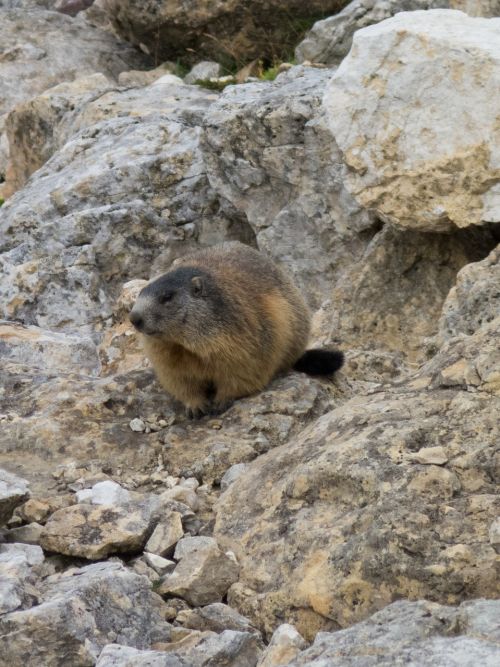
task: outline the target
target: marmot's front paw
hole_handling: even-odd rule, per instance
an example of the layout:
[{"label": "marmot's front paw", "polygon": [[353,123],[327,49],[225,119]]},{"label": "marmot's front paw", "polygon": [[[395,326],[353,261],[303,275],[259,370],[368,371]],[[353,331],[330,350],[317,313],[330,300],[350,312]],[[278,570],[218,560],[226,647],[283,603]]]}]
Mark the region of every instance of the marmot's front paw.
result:
[{"label": "marmot's front paw", "polygon": [[206,413],[204,409],[200,408],[196,408],[186,407],[185,413],[187,418],[191,420],[198,420],[205,416]]},{"label": "marmot's front paw", "polygon": [[188,419],[194,420],[198,420],[206,416],[214,417],[220,415],[232,406],[233,401],[227,401],[223,403],[212,403],[214,402],[207,403],[201,407],[194,408],[186,407],[186,415]]}]

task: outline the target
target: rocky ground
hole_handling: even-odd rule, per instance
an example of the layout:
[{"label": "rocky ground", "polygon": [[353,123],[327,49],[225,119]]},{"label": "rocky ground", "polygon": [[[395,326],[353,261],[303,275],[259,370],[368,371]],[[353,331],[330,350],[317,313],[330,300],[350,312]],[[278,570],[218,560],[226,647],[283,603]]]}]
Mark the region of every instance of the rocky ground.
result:
[{"label": "rocky ground", "polygon": [[[206,46],[225,20],[241,58],[255,58],[256,31],[231,3],[200,3],[200,14],[179,11],[177,25],[170,20],[171,3],[64,2],[10,0],[0,3],[0,77],[0,168],[3,203],[0,217],[0,666],[299,667],[395,665],[496,666],[500,659],[500,493],[500,125],[500,8],[497,1],[355,0],[336,15],[320,17],[296,49],[297,65],[284,65],[275,81],[244,74],[239,85],[205,87],[223,74],[219,63],[203,63],[183,80],[179,66],[163,61],[192,47],[191,61],[214,55]],[[191,422],[157,385],[126,318],[140,287],[186,251],[233,238],[260,248],[288,266],[314,310],[313,344],[340,346],[346,353],[346,366],[331,382],[292,373],[276,379],[262,394],[237,401],[220,417]],[[294,11],[295,4],[276,0],[273,17]],[[161,15],[173,31],[163,34],[158,27]],[[333,13],[346,3],[334,2],[323,11]],[[283,25],[271,37],[283,40]]]}]

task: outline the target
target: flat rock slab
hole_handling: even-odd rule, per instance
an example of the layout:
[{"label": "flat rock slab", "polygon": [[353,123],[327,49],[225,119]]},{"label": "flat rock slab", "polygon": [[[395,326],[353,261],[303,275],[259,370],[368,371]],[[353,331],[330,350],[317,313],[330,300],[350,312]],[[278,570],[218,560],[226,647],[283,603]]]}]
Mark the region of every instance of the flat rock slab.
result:
[{"label": "flat rock slab", "polygon": [[98,560],[112,553],[136,552],[143,547],[152,529],[155,518],[154,511],[158,504],[148,500],[142,502],[128,503],[121,506],[80,504],[61,509],[54,513],[47,522],[40,537],[40,544],[45,550],[72,556],[78,556],[93,560]]},{"label": "flat rock slab", "polygon": [[227,630],[219,634],[208,632],[189,635],[183,640],[162,646],[163,651],[139,651],[114,644],[105,647],[97,662],[95,667],[255,667],[261,654],[262,644],[259,638],[254,634]]}]

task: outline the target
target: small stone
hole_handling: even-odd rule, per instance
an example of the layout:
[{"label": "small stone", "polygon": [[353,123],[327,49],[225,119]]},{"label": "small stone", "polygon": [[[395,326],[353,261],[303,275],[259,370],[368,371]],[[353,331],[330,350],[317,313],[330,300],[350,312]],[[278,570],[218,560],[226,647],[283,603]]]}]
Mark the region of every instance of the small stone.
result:
[{"label": "small stone", "polygon": [[446,454],[444,448],[440,445],[435,447],[426,447],[421,449],[417,452],[409,456],[409,460],[413,461],[420,464],[437,465],[442,465],[448,462],[449,458]]},{"label": "small stone", "polygon": [[76,496],[79,503],[89,503],[97,505],[121,505],[130,502],[130,493],[115,482],[107,480],[105,481],[96,483],[91,489],[84,489],[77,492]]},{"label": "small stone", "polygon": [[189,507],[192,511],[196,512],[199,508],[199,500],[194,490],[180,486],[177,486],[164,492],[160,496],[160,500],[163,502],[169,500],[175,500],[183,503]]},{"label": "small stone", "polygon": [[235,482],[238,477],[243,474],[248,466],[244,463],[239,463],[231,466],[226,472],[223,476],[220,483],[221,489],[224,492],[229,486]]},{"label": "small stone", "polygon": [[193,490],[196,491],[200,485],[198,481],[195,477],[189,477],[189,478],[181,480],[180,482],[180,486],[184,488],[188,488]]},{"label": "small stone", "polygon": [[176,512],[171,512],[161,519],[155,528],[145,546],[146,551],[150,552],[159,556],[168,556],[172,555],[176,544],[182,538],[184,534],[182,523],[182,517],[180,513]]},{"label": "small stone", "polygon": [[220,602],[231,585],[237,580],[239,572],[239,566],[229,557],[221,551],[213,538],[203,537],[188,537],[183,539],[178,543],[175,553],[175,558],[180,560],[175,570],[163,579],[158,589],[159,593],[181,597],[194,606],[201,606],[216,602]]},{"label": "small stone", "polygon": [[150,581],[153,586],[158,583],[159,576],[155,569],[148,564],[143,556],[135,558],[128,562],[128,567],[138,574],[146,577]]},{"label": "small stone", "polygon": [[15,511],[25,522],[29,523],[33,522],[42,523],[54,512],[63,507],[69,506],[75,503],[75,499],[73,494],[64,494],[42,498],[31,498],[19,508]]},{"label": "small stone", "polygon": [[165,620],[173,620],[181,613],[190,609],[188,603],[184,600],[180,598],[172,598],[167,601],[167,606],[165,610]]},{"label": "small stone", "polygon": [[26,500],[29,495],[28,482],[25,480],[0,468],[0,526],[5,525],[10,518],[15,508]]},{"label": "small stone", "polygon": [[199,80],[208,80],[219,77],[222,71],[221,67],[217,62],[209,61],[201,61],[193,67],[189,73],[184,78],[184,82],[188,84],[193,84]]},{"label": "small stone", "polygon": [[177,614],[177,622],[188,628],[203,631],[207,631],[221,632],[227,629],[236,631],[257,632],[248,619],[240,614],[234,608],[222,603],[214,603],[195,609],[188,609],[181,611]]},{"label": "small stone", "polygon": [[300,651],[306,648],[306,643],[304,639],[292,625],[288,624],[281,624],[274,632],[270,642],[259,661],[257,667],[283,667],[290,664]]},{"label": "small stone", "polygon": [[9,530],[4,536],[7,542],[16,542],[33,545],[40,545],[40,537],[43,530],[43,526],[33,521],[32,523]]},{"label": "small stone", "polygon": [[175,562],[164,558],[153,553],[145,551],[143,555],[145,561],[150,567],[154,569],[156,573],[162,576],[167,574],[174,570],[176,566]]},{"label": "small stone", "polygon": [[144,432],[146,428],[145,422],[141,419],[139,418],[135,418],[130,421],[129,426],[132,431],[137,432]]}]

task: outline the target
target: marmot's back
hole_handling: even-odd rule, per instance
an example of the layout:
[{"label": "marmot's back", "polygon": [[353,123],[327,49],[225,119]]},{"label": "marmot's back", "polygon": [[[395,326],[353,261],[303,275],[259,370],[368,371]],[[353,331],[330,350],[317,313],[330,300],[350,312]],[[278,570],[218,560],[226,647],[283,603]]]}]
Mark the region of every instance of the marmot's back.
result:
[{"label": "marmot's back", "polygon": [[237,242],[230,242],[189,254],[175,261],[170,271],[146,286],[140,294],[131,314],[131,320],[143,336],[144,349],[165,389],[181,401],[193,412],[205,412],[212,407],[221,407],[229,401],[262,389],[278,372],[292,367],[297,362],[300,370],[307,372],[310,366],[314,374],[331,373],[342,364],[342,354],[321,351],[322,357],[315,350],[304,355],[310,328],[310,315],[304,300],[288,275],[270,259],[249,247]]},{"label": "marmot's back", "polygon": [[190,266],[203,268],[216,279],[217,284],[239,313],[233,323],[237,331],[246,337],[246,346],[270,365],[271,378],[277,371],[291,367],[304,351],[308,341],[310,330],[310,316],[308,308],[301,294],[288,275],[268,257],[250,247],[237,242],[227,242],[183,257],[175,261],[173,266]]}]

